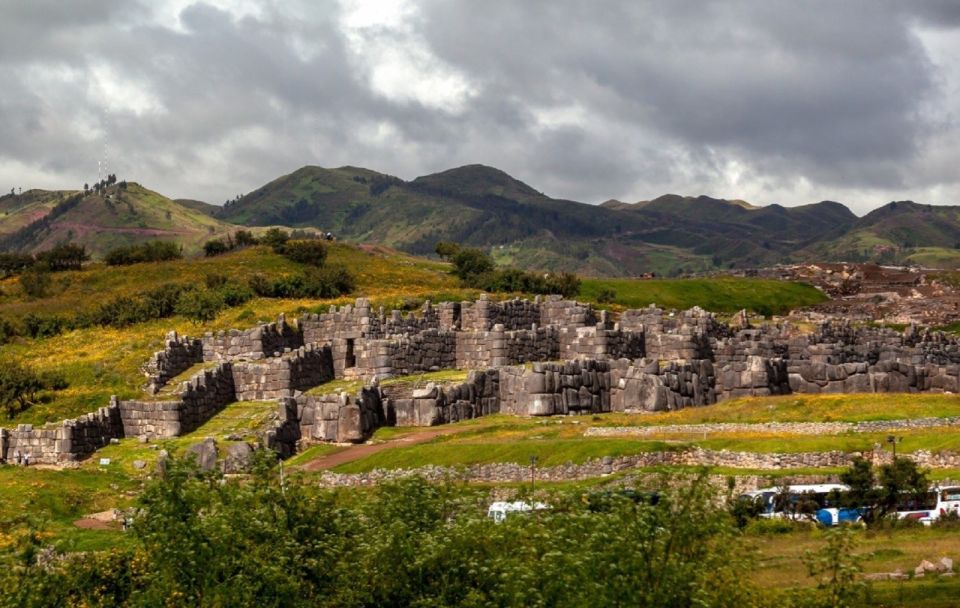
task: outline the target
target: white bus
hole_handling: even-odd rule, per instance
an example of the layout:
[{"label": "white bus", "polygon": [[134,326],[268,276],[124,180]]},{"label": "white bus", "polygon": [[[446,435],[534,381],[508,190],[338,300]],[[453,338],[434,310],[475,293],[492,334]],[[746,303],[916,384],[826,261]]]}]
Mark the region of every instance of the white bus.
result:
[{"label": "white bus", "polygon": [[540,510],[548,509],[549,505],[541,502],[529,503],[522,501],[507,502],[499,501],[491,504],[488,510],[488,517],[499,523],[505,520],[509,515],[514,514],[527,513]]},{"label": "white bus", "polygon": [[739,499],[751,501],[759,507],[759,516],[766,518],[814,519],[820,510],[837,507],[836,497],[840,494],[849,490],[848,486],[841,484],[799,484],[782,487],[773,487],[763,488],[741,494]]}]

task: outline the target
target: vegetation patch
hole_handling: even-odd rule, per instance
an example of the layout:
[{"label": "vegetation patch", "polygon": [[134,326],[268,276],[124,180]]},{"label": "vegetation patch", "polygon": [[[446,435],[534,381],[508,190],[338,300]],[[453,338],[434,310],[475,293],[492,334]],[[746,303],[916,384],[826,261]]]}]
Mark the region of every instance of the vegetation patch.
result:
[{"label": "vegetation patch", "polygon": [[662,308],[683,310],[696,306],[715,312],[736,312],[744,308],[766,316],[784,314],[795,308],[813,305],[828,300],[827,296],[808,284],[773,280],[745,278],[681,279],[603,279],[595,278],[582,280],[579,294],[585,300],[596,303],[614,303],[625,308],[642,308],[654,303]]}]

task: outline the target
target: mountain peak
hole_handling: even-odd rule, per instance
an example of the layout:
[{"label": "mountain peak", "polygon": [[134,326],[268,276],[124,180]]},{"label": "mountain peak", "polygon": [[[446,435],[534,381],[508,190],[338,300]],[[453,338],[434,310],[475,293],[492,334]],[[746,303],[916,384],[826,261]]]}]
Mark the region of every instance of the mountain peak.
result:
[{"label": "mountain peak", "polygon": [[437,191],[469,195],[493,195],[509,197],[518,196],[525,198],[543,196],[539,192],[501,170],[496,168],[480,164],[471,164],[416,178],[411,184],[415,187],[419,187]]}]

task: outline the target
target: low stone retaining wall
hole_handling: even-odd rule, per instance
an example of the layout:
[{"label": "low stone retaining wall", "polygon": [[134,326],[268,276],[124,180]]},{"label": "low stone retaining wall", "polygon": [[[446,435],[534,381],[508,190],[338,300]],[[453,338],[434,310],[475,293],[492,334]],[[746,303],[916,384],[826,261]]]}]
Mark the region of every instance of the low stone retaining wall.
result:
[{"label": "low stone retaining wall", "polygon": [[113,405],[58,424],[49,424],[42,427],[35,427],[29,424],[19,425],[13,429],[0,429],[0,460],[9,463],[16,463],[18,453],[22,463],[25,456],[31,464],[57,464],[76,461],[90,454],[109,443],[111,439],[122,437],[123,433],[119,410]]},{"label": "low stone retaining wall", "polygon": [[[775,470],[797,468],[835,468],[848,466],[856,456],[872,458],[875,454],[845,453],[839,451],[787,454],[775,453],[751,453],[705,450],[697,448],[693,450],[649,452],[635,455],[594,459],[578,464],[571,463],[552,467],[539,467],[533,471],[529,465],[513,463],[499,463],[472,465],[457,467],[428,466],[411,469],[376,469],[367,473],[347,474],[324,471],[319,480],[320,486],[365,486],[403,478],[422,477],[430,481],[442,481],[448,479],[459,479],[475,482],[504,483],[529,481],[534,473],[536,480],[551,482],[589,479],[639,468],[669,465],[723,467],[759,470]],[[922,466],[932,468],[948,468],[957,466],[960,461],[960,453],[933,453],[922,451],[902,456],[913,459]]]},{"label": "low stone retaining wall", "polygon": [[639,436],[643,437],[661,434],[693,434],[742,432],[808,435],[830,435],[848,433],[872,433],[960,426],[960,417],[948,417],[944,418],[924,418],[881,421],[843,422],[779,422],[757,423],[720,423],[623,427],[589,427],[583,435],[597,437],[628,436]]}]

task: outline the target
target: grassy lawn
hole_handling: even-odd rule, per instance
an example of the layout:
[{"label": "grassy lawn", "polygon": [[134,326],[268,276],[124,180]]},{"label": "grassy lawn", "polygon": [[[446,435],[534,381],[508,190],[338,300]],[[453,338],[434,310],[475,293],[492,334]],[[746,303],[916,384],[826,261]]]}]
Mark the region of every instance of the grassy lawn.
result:
[{"label": "grassy lawn", "polygon": [[0,550],[13,541],[13,530],[18,522],[28,520],[56,545],[64,550],[83,551],[107,548],[125,540],[121,531],[81,530],[73,525],[74,521],[88,514],[130,505],[141,486],[139,482],[128,477],[119,471],[83,470],[72,469],[60,471],[9,466],[0,466]]},{"label": "grassy lawn", "polygon": [[781,396],[741,398],[703,407],[688,408],[672,412],[635,415],[623,414],[604,415],[600,421],[590,422],[596,426],[605,425],[643,426],[677,424],[722,423],[799,422],[821,421],[850,422],[960,416],[960,395],[930,394],[881,393],[877,394],[816,395],[798,394]]},{"label": "grassy lawn", "polygon": [[[113,444],[103,447],[82,463],[82,468],[89,470],[107,469],[120,471],[125,475],[132,477],[142,477],[153,473],[159,450],[164,449],[175,456],[183,454],[188,447],[210,437],[217,441],[220,457],[224,456],[226,446],[233,442],[244,441],[254,444],[258,443],[260,433],[272,419],[277,409],[277,403],[272,401],[258,402],[250,401],[230,404],[195,431],[176,438],[154,440],[146,444],[141,444],[137,438],[128,438],[120,440],[119,444]],[[134,467],[134,461],[143,461],[146,466],[139,470]],[[110,465],[99,465],[102,458],[110,459]]]},{"label": "grassy lawn", "polygon": [[581,463],[587,460],[607,456],[620,456],[652,451],[672,450],[673,445],[662,442],[613,439],[540,439],[530,438],[524,441],[505,441],[478,443],[452,440],[430,442],[424,444],[381,451],[366,458],[339,466],[334,471],[345,473],[356,473],[369,471],[373,469],[412,468],[429,465],[444,466],[463,466],[475,464],[502,463],[528,463],[532,455],[537,457],[539,466],[557,466],[568,462]]},{"label": "grassy lawn", "polygon": [[[858,531],[859,548],[854,553],[863,557],[863,567],[865,573],[892,572],[899,568],[905,572],[911,572],[924,559],[935,562],[942,557],[960,558],[960,529],[934,528],[904,528],[890,531]],[[805,553],[819,549],[824,544],[824,530],[812,527],[808,530],[802,530],[781,534],[763,534],[747,532],[747,539],[759,554],[760,566],[752,575],[755,581],[762,585],[779,588],[811,584],[801,560]],[[875,584],[879,590],[886,587],[899,587],[896,583]],[[918,584],[922,581],[908,581],[904,588]],[[936,584],[935,576],[921,582]],[[960,591],[960,587],[951,582],[951,588]],[[947,582],[943,578],[939,586]]]},{"label": "grassy lawn", "polygon": [[616,293],[615,304],[627,308],[642,308],[654,303],[663,308],[687,309],[696,305],[715,312],[736,312],[744,308],[765,314],[781,314],[797,307],[812,305],[826,300],[827,296],[810,285],[774,280],[739,278],[721,278],[717,279],[659,279],[647,280],[625,279],[584,279],[579,293],[583,299],[594,303],[602,290],[612,289]]}]

